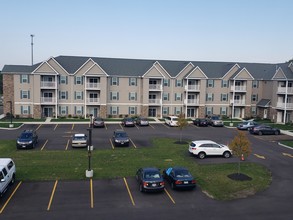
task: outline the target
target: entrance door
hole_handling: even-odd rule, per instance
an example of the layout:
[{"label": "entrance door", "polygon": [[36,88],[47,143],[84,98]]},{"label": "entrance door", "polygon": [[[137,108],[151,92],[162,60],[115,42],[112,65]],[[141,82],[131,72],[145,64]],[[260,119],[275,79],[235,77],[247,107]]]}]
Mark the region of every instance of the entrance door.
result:
[{"label": "entrance door", "polygon": [[44,109],[43,113],[44,117],[53,117],[53,107],[44,107]]},{"label": "entrance door", "polygon": [[240,114],[241,114],[240,108],[235,108],[234,111],[234,117],[236,118],[240,118]]},{"label": "entrance door", "polygon": [[187,117],[195,117],[195,108],[187,108]]},{"label": "entrance door", "polygon": [[265,120],[267,117],[267,109],[264,109],[264,116],[263,116]]},{"label": "entrance door", "polygon": [[156,117],[156,108],[149,108],[149,112],[148,116],[151,117]]}]

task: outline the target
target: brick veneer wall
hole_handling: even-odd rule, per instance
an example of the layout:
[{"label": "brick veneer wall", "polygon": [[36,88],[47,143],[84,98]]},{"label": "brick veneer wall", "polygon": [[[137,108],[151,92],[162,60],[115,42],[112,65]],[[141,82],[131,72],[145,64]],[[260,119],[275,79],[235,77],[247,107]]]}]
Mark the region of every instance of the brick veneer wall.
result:
[{"label": "brick veneer wall", "polygon": [[14,88],[13,75],[3,74],[3,112],[6,116],[7,113],[10,113],[10,103],[7,102],[11,101],[12,103],[12,113],[14,116]]}]

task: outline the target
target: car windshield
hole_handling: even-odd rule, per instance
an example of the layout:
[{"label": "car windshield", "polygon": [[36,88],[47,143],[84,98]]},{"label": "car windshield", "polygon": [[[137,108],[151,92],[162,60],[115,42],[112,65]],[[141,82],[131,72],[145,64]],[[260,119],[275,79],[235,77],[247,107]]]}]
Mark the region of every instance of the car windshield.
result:
[{"label": "car windshield", "polygon": [[26,139],[33,137],[32,136],[32,134],[30,133],[25,133],[21,134],[21,137],[19,138]]},{"label": "car windshield", "polygon": [[84,136],[74,136],[74,140],[86,140],[86,137]]},{"label": "car windshield", "polygon": [[214,120],[219,120],[221,119],[217,116],[212,116],[211,119]]},{"label": "car windshield", "polygon": [[175,172],[175,176],[179,178],[186,177],[191,177],[191,174],[187,171],[189,170],[178,170],[176,171]]},{"label": "car windshield", "polygon": [[149,171],[151,172],[146,172],[144,176],[145,178],[158,179],[160,178],[160,173],[155,171]]},{"label": "car windshield", "polygon": [[122,133],[116,133],[116,137],[119,137],[117,138],[122,137],[127,137],[127,135],[128,134],[124,133],[120,132]]}]

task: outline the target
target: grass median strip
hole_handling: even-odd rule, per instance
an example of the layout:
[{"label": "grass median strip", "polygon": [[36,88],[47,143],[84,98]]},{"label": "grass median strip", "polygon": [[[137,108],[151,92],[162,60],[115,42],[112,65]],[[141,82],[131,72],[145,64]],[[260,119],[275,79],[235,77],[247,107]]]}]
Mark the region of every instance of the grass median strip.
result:
[{"label": "grass median strip", "polygon": [[[182,166],[187,167],[196,178],[198,184],[202,190],[215,199],[226,200],[243,197],[265,190],[271,184],[271,173],[262,165],[246,162],[241,163],[241,172],[252,178],[252,181],[234,181],[227,177],[227,175],[237,172],[238,163],[226,163],[223,157],[223,164],[218,164],[200,165],[196,162],[198,159],[189,155],[188,150],[188,146],[176,144],[174,139],[160,138],[153,139],[153,140],[152,146],[137,148],[124,148],[106,149],[100,150],[96,148],[92,153],[91,164],[94,171],[94,179],[108,179],[129,177],[133,177],[138,168],[150,166],[164,169],[170,166]],[[86,149],[78,149],[58,151],[52,150],[43,151],[35,150],[16,150],[15,145],[15,140],[11,141],[1,141],[0,146],[0,153],[1,157],[10,157],[14,159],[17,166],[17,178],[20,180],[41,181],[52,180],[84,180],[86,178],[84,173],[88,166],[88,153]]]}]

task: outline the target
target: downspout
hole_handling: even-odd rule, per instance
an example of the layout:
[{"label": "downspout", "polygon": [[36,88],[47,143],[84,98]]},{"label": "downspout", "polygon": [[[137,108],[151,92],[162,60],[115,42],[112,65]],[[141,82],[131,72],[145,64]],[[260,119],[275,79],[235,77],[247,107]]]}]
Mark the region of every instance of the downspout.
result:
[{"label": "downspout", "polygon": [[162,112],[163,106],[163,93],[164,89],[163,91],[164,85],[163,87],[164,78],[161,78],[161,89],[162,87],[161,91],[160,104],[160,116],[162,119],[162,115],[163,111]]},{"label": "downspout", "polygon": [[188,90],[189,92],[188,83],[188,78],[187,80],[187,84],[186,87],[187,85],[186,94],[185,101],[186,99],[185,112],[185,118],[187,118],[187,114],[188,102]]},{"label": "downspout", "polygon": [[87,76],[85,76],[84,91],[85,92],[84,99],[84,117],[86,120],[87,107],[86,102],[87,104],[87,92],[86,88],[87,80]]},{"label": "downspout", "polygon": [[286,85],[285,100],[285,105],[284,110],[283,121],[284,125],[286,122],[286,118],[287,104],[288,89],[288,80],[286,81]]},{"label": "downspout", "polygon": [[234,104],[235,90],[235,81],[236,81],[234,78],[233,87],[233,91],[232,104],[232,108],[231,117],[233,120],[234,116]]},{"label": "downspout", "polygon": [[55,119],[59,118],[58,117],[58,101],[59,97],[58,90],[58,84],[59,86],[57,75],[55,75],[55,84],[56,82],[55,91]]}]

